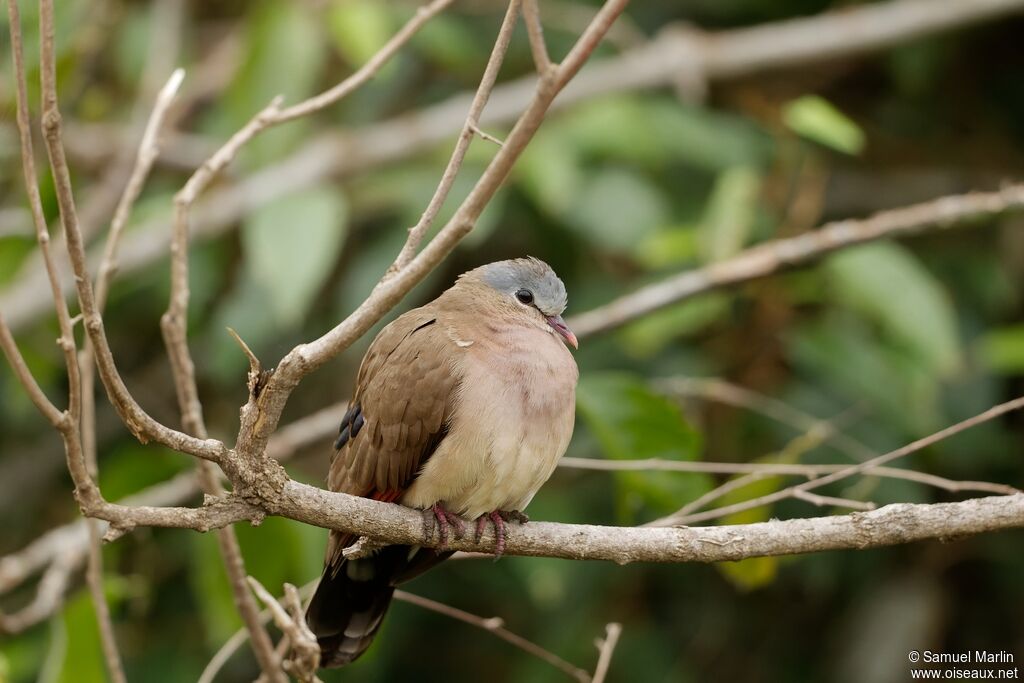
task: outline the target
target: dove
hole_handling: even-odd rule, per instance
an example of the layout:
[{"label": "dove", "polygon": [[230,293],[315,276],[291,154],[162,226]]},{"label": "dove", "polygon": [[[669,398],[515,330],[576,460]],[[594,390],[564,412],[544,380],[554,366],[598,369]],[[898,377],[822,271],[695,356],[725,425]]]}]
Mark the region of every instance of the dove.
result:
[{"label": "dove", "polygon": [[568,302],[564,285],[549,265],[533,257],[493,262],[466,272],[434,301],[405,313],[380,331],[360,364],[352,399],[341,425],[328,476],[328,489],[422,510],[427,540],[437,531],[438,548],[390,544],[358,559],[345,558],[343,550],[357,541],[357,535],[330,531],[322,577],[305,616],[321,647],[321,667],[338,667],[354,661],[369,647],[390,604],[395,587],[446,559],[449,534],[462,538],[467,523],[474,523],[478,542],[487,526],[493,526],[498,557],[504,550],[508,523],[527,523],[524,510],[555,469],[573,434],[578,367],[568,347],[577,348],[578,341],[561,316]]}]

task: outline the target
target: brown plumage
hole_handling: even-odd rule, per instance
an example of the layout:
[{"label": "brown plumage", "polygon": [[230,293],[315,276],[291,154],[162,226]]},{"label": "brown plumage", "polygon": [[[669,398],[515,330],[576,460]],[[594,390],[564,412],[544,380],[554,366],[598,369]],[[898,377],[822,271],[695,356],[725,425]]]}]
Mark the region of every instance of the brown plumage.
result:
[{"label": "brown plumage", "polygon": [[[361,365],[351,406],[342,423],[327,482],[331,490],[455,514],[467,519],[495,519],[494,511],[521,511],[552,472],[572,436],[577,368],[565,345],[577,342],[560,317],[566,302],[564,286],[547,264],[533,258],[490,263],[467,273],[433,302],[403,315],[383,329],[371,345]],[[383,618],[395,586],[449,557],[448,551],[391,545],[366,558],[346,561],[341,551],[356,540],[350,533],[330,532],[322,579],[306,616],[321,645],[323,666],[341,666],[357,658],[369,645]]]}]

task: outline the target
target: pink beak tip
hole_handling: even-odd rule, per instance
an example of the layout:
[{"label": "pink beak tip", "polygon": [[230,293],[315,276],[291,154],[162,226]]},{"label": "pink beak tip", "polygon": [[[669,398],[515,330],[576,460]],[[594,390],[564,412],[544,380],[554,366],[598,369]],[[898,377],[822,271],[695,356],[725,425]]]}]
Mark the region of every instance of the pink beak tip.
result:
[{"label": "pink beak tip", "polygon": [[548,322],[555,331],[563,338],[566,343],[576,349],[578,349],[578,340],[575,334],[567,326],[561,316],[552,316],[547,318]]}]

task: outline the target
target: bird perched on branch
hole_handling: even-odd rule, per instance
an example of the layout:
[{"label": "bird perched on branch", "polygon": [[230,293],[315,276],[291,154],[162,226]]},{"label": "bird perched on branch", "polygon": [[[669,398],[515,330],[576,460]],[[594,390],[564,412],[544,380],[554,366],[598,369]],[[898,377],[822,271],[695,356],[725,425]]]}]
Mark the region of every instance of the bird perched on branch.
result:
[{"label": "bird perched on branch", "polygon": [[526,522],[523,510],[555,468],[573,433],[577,365],[565,345],[576,347],[578,342],[561,317],[567,300],[564,284],[547,264],[533,257],[491,263],[467,272],[435,300],[401,316],[378,333],[361,363],[351,404],[342,423],[328,477],[330,490],[423,509],[426,540],[438,529],[439,548],[387,546],[356,560],[342,554],[358,537],[334,530],[330,533],[323,574],[306,616],[321,647],[323,667],[342,666],[354,660],[369,647],[398,585],[446,559],[449,533],[461,539],[467,522],[474,522],[477,541],[489,524],[494,528],[497,555],[504,551],[507,521]]}]

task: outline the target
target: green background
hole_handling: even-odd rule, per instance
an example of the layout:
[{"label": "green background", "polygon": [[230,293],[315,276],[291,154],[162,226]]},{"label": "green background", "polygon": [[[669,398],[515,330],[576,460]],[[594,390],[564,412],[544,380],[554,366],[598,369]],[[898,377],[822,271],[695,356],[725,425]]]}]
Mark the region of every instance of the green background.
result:
[{"label": "green background", "polygon": [[[822,223],[1020,178],[1024,160],[1024,57],[1021,19],[1002,19],[853,59],[821,61],[712,84],[702,102],[667,88],[594,98],[549,117],[472,234],[398,309],[427,302],[463,271],[487,261],[529,254],[548,260],[568,285],[570,316],[670,274],[732,256],[747,245],[804,232]],[[885,452],[1021,393],[1024,372],[1024,217],[1009,215],[956,229],[851,249],[804,268],[694,299],[581,343],[577,430],[568,454],[581,457],[845,463],[849,455],[745,408],[676,395],[652,380],[713,376],[754,390],[836,425],[873,452]],[[1017,531],[879,550],[834,552],[720,565],[630,565],[520,558],[450,562],[407,587],[412,591],[485,616],[500,616],[509,628],[588,670],[606,622],[624,625],[610,680],[675,681],[907,681],[907,651],[1008,650],[1024,660],[1024,535]],[[428,203],[455,136],[427,151],[316,185],[253,208],[235,230],[192,249],[191,343],[208,423],[215,437],[231,439],[243,399],[246,361],[224,329],[234,327],[269,366],[296,343],[320,335],[365,298]],[[188,3],[180,35],[186,86],[221,40],[237,40],[239,61],[220,87],[191,106],[177,127],[212,149],[278,92],[291,103],[327,88],[364,62],[411,14],[412,4],[328,1]],[[106,547],[107,589],[130,681],[193,681],[219,646],[239,627],[212,534],[141,529]],[[476,87],[501,17],[496,2],[463,3],[432,22],[365,89],[318,115],[283,126],[252,143],[231,168],[226,183],[272,166],[326,130],[352,131]],[[142,2],[68,0],[58,3],[62,110],[99,152],[70,154],[79,202],[96,192],[114,152],[80,129],[88,124],[130,128],[152,34],[153,6]],[[566,676],[484,632],[407,604],[395,603],[374,647],[357,664],[324,680],[558,681]],[[5,369],[0,374],[0,551],[6,554],[76,515],[59,442]],[[534,520],[633,525],[670,513],[725,479],[708,475],[561,470],[538,495],[529,511]],[[112,347],[136,397],[159,419],[177,427],[176,403],[157,326],[169,292],[167,261],[117,280],[106,317]],[[64,609],[50,621],[0,641],[0,681],[103,681],[93,610],[78,577]],[[599,61],[679,21],[721,30],[856,5],[815,0],[635,1]],[[913,455],[904,465],[955,479],[1024,483],[1021,416],[1010,416]],[[35,246],[24,215],[6,24],[0,61],[0,286],[12,281]],[[302,585],[318,576],[325,531],[271,518],[262,527],[238,529],[249,571],[275,592],[284,581]],[[100,481],[106,497],[116,499],[194,466],[186,457],[134,442],[100,403]],[[287,409],[285,422],[346,398],[369,335],[301,385]],[[17,331],[20,347],[51,397],[66,392],[53,319]],[[883,503],[955,500],[962,497],[906,480],[846,480],[822,492]],[[188,173],[161,163],[147,185],[128,229],[170,214],[170,200]],[[585,23],[588,3],[540,2],[552,55],[559,57]],[[495,149],[477,139],[438,223],[451,214]],[[288,465],[292,477],[321,484],[331,450],[328,436]],[[727,519],[742,522],[837,512],[788,501]],[[500,80],[510,80],[533,69],[525,32],[519,27]],[[23,2],[31,96],[37,101],[36,13]],[[245,649],[230,661],[218,681],[249,681],[258,671]],[[723,502],[753,497],[800,480],[765,479]],[[31,598],[31,585],[2,598],[9,612]],[[39,173],[49,217],[57,214],[48,175]],[[508,127],[484,127],[501,138]]]}]

